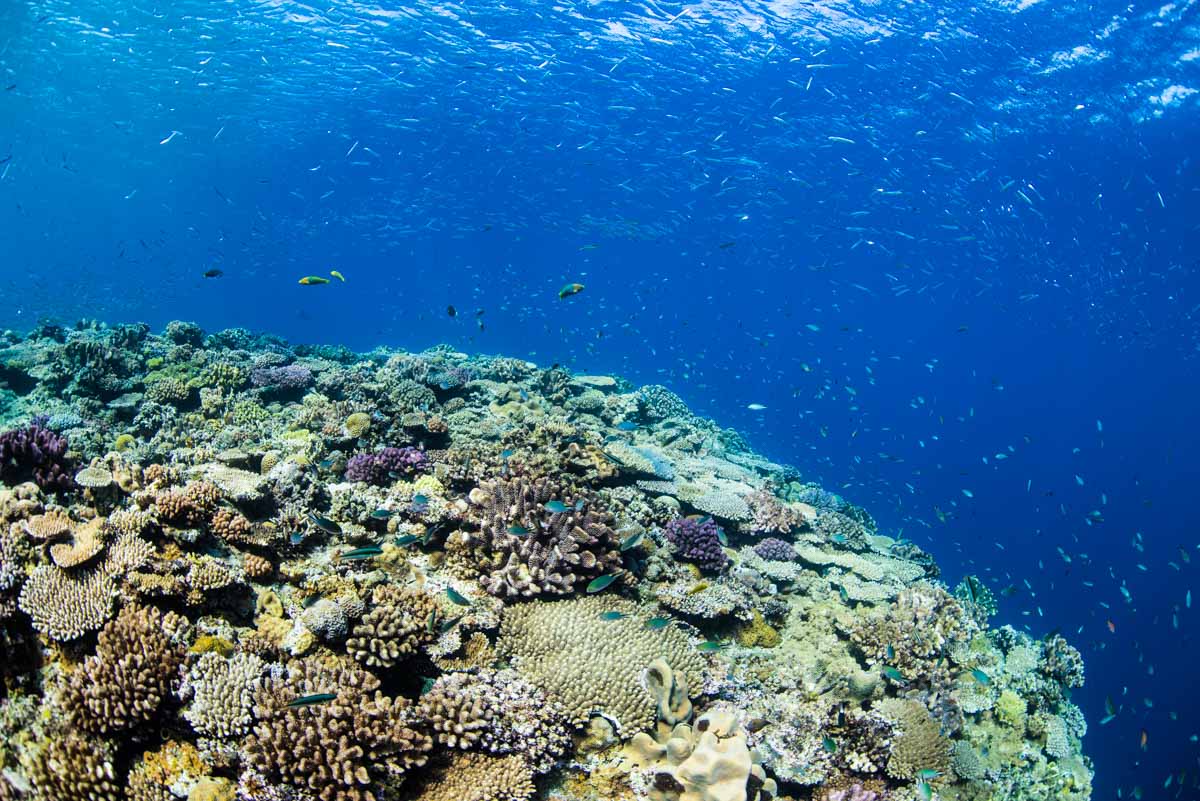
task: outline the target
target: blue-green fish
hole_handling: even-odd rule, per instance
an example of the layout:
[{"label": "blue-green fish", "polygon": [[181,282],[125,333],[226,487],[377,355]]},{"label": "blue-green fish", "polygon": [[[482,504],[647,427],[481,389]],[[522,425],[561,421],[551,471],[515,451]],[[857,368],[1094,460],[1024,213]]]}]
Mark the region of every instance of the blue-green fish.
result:
[{"label": "blue-green fish", "polygon": [[976,668],[969,671],[971,676],[982,685],[989,686],[991,682],[990,676],[982,670],[978,668]]},{"label": "blue-green fish", "polygon": [[638,531],[626,537],[620,544],[620,551],[624,552],[638,546],[643,542],[645,535],[643,531]]},{"label": "blue-green fish", "polygon": [[375,510],[370,513],[370,517],[377,520],[389,520],[392,516],[392,511],[381,508]]},{"label": "blue-green fish", "polygon": [[616,428],[623,431],[635,431],[639,428],[638,424],[631,421],[623,421],[617,424]]},{"label": "blue-green fish", "polygon": [[922,781],[917,783],[916,788],[918,796],[922,801],[931,801],[933,794],[932,788],[930,786],[927,782]]},{"label": "blue-green fish", "polygon": [[435,633],[438,615],[438,611],[435,607],[429,614],[426,625],[426,631],[430,634]]},{"label": "blue-green fish", "polygon": [[506,460],[514,455],[515,451],[511,449],[505,449],[500,454],[502,459]]},{"label": "blue-green fish", "polygon": [[940,775],[939,771],[929,768],[918,770],[915,775],[918,780],[927,782],[938,778]]},{"label": "blue-green fish", "polygon": [[544,508],[550,512],[555,514],[559,514],[567,512],[569,508],[566,504],[558,500],[552,500],[544,503]]},{"label": "blue-green fish", "polygon": [[597,593],[602,591],[609,587],[617,578],[617,574],[605,574],[594,579],[586,586],[586,593]]},{"label": "blue-green fish", "polygon": [[336,694],[330,693],[320,693],[297,697],[286,705],[293,708],[315,705],[329,702],[337,698]]},{"label": "blue-green fish", "polygon": [[714,652],[722,649],[728,646],[728,643],[724,643],[710,640],[703,642],[697,646],[697,650],[704,652]]},{"label": "blue-green fish", "polygon": [[837,753],[837,742],[830,737],[827,736],[822,739],[822,745],[825,751],[831,754]]},{"label": "blue-green fish", "polygon": [[341,534],[342,530],[339,524],[326,517],[310,512],[308,515],[309,520],[320,529],[328,534],[335,535]]},{"label": "blue-green fish", "polygon": [[420,494],[415,494],[413,497],[413,503],[417,505],[428,505],[429,499],[426,495]]},{"label": "blue-green fish", "polygon": [[337,561],[347,561],[366,560],[380,555],[384,552],[380,546],[367,546],[340,553],[337,557]]},{"label": "blue-green fish", "polygon": [[671,621],[669,617],[656,616],[648,619],[646,623],[647,628],[657,630],[665,628]]},{"label": "blue-green fish", "polygon": [[844,544],[847,542],[847,538],[844,534],[836,533],[831,536],[831,540],[835,543],[840,544]]},{"label": "blue-green fish", "polygon": [[884,666],[881,671],[883,675],[892,680],[899,682],[905,681],[903,674],[897,668],[890,666]]},{"label": "blue-green fish", "polygon": [[508,527],[507,533],[513,536],[525,536],[531,533],[529,528],[515,524]]},{"label": "blue-green fish", "polygon": [[729,547],[729,544],[727,536],[722,528],[718,527],[717,530],[717,538],[720,544],[725,547]]},{"label": "blue-green fish", "polygon": [[612,621],[621,619],[627,616],[623,613],[616,610],[604,611],[600,616],[601,619],[607,621]]},{"label": "blue-green fish", "polygon": [[890,661],[894,659],[896,653],[894,648],[891,644],[887,644],[885,648],[886,657]]},{"label": "blue-green fish", "polygon": [[471,606],[471,601],[451,587],[446,587],[445,594],[450,601],[461,606]]},{"label": "blue-green fish", "polygon": [[406,534],[399,537],[395,540],[396,545],[401,546],[406,546],[412,544],[421,540],[421,537],[414,534]]}]

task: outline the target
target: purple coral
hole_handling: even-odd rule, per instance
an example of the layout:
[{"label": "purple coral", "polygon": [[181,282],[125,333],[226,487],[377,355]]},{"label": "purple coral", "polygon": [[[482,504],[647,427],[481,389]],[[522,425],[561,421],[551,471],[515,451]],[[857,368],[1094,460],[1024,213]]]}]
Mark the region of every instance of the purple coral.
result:
[{"label": "purple coral", "polygon": [[32,480],[44,491],[64,491],[73,488],[72,465],[66,454],[68,445],[66,438],[45,427],[46,418],[36,418],[26,427],[7,431],[0,435],[0,481],[10,485]]},{"label": "purple coral", "polygon": [[719,525],[710,517],[701,520],[691,517],[684,517],[670,521],[664,528],[664,533],[674,549],[675,557],[695,563],[704,572],[721,572],[727,567],[730,561],[722,548],[723,532]]},{"label": "purple coral", "polygon": [[795,549],[789,542],[773,537],[767,537],[756,544],[753,549],[758,556],[766,560],[775,561],[794,561],[798,555]]},{"label": "purple coral", "polygon": [[425,470],[429,467],[429,462],[424,450],[409,446],[402,447],[386,447],[379,451],[355,455],[348,460],[345,474],[346,480],[386,486],[391,479]]},{"label": "purple coral", "polygon": [[856,783],[848,788],[842,790],[828,791],[825,797],[825,801],[877,801],[879,794],[873,791],[865,789],[861,784]]},{"label": "purple coral", "polygon": [[268,387],[281,391],[295,391],[304,389],[311,385],[313,378],[312,371],[304,365],[291,365],[260,367],[254,369],[251,373],[251,383],[257,387]]}]

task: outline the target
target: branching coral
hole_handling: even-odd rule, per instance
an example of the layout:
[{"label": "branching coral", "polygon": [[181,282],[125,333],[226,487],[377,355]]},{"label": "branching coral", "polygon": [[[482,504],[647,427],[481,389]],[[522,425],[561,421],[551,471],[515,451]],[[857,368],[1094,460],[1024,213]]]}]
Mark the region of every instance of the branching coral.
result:
[{"label": "branching coral", "polygon": [[565,714],[557,705],[548,701],[543,693],[511,670],[497,671],[484,669],[475,674],[455,673],[441,676],[420,700],[419,712],[429,723],[438,742],[450,748],[483,750],[495,754],[519,754],[535,773],[548,771],[571,746]]},{"label": "branching coral", "polygon": [[188,625],[186,619],[169,612],[165,614],[153,607],[127,607],[101,631],[95,655],[88,657],[76,673],[69,676],[63,691],[64,704],[80,728],[90,733],[107,734],[124,731],[151,721],[176,682],[184,651],[180,642]]},{"label": "branching coral", "polygon": [[67,454],[68,444],[66,438],[45,427],[45,419],[35,419],[29,426],[0,433],[0,481],[11,486],[31,479],[44,491],[67,491],[74,487],[72,462]]},{"label": "branching coral", "polygon": [[942,588],[931,584],[917,584],[902,591],[894,603],[856,619],[849,633],[851,641],[861,650],[870,664],[892,666],[909,675],[915,676],[929,673],[934,663],[948,655],[954,645],[970,639],[978,630],[977,625],[963,610],[960,604]]},{"label": "branching coral", "polygon": [[87,738],[73,732],[47,740],[34,763],[32,773],[33,784],[39,801],[122,801],[124,794],[123,784],[115,772],[113,747],[103,739]]},{"label": "branching coral", "polygon": [[184,489],[171,489],[157,495],[155,501],[160,521],[172,525],[183,527],[196,527],[204,525],[215,514],[220,498],[220,492],[213,484],[204,481],[190,482]]},{"label": "branching coral", "polygon": [[436,640],[438,619],[440,615],[438,603],[433,597],[421,591],[389,585],[383,585],[373,590],[370,606],[366,613],[351,629],[346,644],[349,654],[367,666],[388,668],[426,648]]},{"label": "branching coral", "polygon": [[[258,722],[243,748],[250,765],[263,774],[310,793],[323,801],[377,801],[380,784],[400,781],[410,769],[424,764],[433,741],[417,722],[407,700],[390,698],[379,692],[380,682],[371,674],[348,660],[320,660],[312,658],[290,662],[285,673],[270,678],[257,694],[255,712]],[[296,704],[297,699],[307,699],[320,695],[320,702]]]},{"label": "branching coral", "polygon": [[251,726],[254,695],[266,664],[258,656],[242,653],[236,654],[227,659],[215,651],[202,654],[187,675],[179,691],[180,697],[189,702],[183,714],[195,731],[203,735],[224,738],[231,738],[245,733]]},{"label": "branching coral", "polygon": [[664,527],[663,532],[672,546],[676,557],[696,564],[703,572],[718,573],[728,567],[730,561],[723,549],[721,540],[724,536],[720,527],[711,517],[703,519],[687,517],[672,520]]},{"label": "branching coral", "polygon": [[21,610],[30,615],[34,628],[55,640],[68,641],[100,628],[109,618],[116,593],[116,586],[111,576],[99,569],[89,569],[69,573],[51,565],[43,565],[38,567],[24,584],[18,603]]},{"label": "branching coral", "polygon": [[396,479],[426,470],[429,466],[429,461],[424,451],[418,448],[405,446],[403,447],[387,447],[375,452],[360,454],[351,457],[347,463],[345,474],[346,480],[383,486]]},{"label": "branching coral", "polygon": [[890,755],[886,768],[888,775],[895,779],[910,780],[917,776],[918,771],[933,770],[942,775],[949,770],[951,743],[942,736],[938,725],[930,716],[924,705],[917,701],[908,699],[888,698],[877,703],[876,707],[895,727],[897,733],[893,736]]},{"label": "branching coral", "polygon": [[533,480],[516,478],[488,481],[471,493],[481,531],[467,535],[467,545],[481,574],[480,582],[491,594],[503,597],[527,597],[539,595],[568,595],[598,575],[622,572],[618,538],[613,528],[613,517],[590,495],[574,495],[555,482],[544,478]]},{"label": "branching coral", "polygon": [[498,757],[475,752],[456,755],[424,788],[415,801],[528,801],[534,797],[535,790],[529,768],[519,756]]}]

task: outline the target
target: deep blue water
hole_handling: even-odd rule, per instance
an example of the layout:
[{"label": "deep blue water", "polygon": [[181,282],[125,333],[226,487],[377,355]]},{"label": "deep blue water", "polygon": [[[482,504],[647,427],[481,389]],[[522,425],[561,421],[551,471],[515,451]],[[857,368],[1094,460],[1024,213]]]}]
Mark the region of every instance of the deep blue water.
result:
[{"label": "deep blue water", "polygon": [[[439,342],[669,385],[699,410],[746,433],[757,448],[870,509],[886,530],[912,538],[936,554],[949,584],[976,570],[996,589],[1017,584],[998,618],[1041,634],[1059,626],[1089,659],[1082,704],[1092,726],[1084,747],[1097,763],[1097,799],[1143,787],[1147,797],[1195,797],[1197,612],[1184,603],[1200,561],[1197,407],[1200,295],[1200,34],[1196,3],[1071,2],[947,4],[802,2],[686,4],[658,2],[407,4],[403,10],[338,1],[318,7],[285,2],[7,2],[0,7],[0,325],[26,329],[40,319],[195,320],[211,330],[236,325],[307,341],[420,348]],[[348,282],[304,288],[298,278],[340,269]],[[1106,695],[1122,708],[1116,720],[1100,727]],[[576,280],[585,291],[560,301],[558,287]],[[1187,789],[1162,783],[1188,768]]]}]

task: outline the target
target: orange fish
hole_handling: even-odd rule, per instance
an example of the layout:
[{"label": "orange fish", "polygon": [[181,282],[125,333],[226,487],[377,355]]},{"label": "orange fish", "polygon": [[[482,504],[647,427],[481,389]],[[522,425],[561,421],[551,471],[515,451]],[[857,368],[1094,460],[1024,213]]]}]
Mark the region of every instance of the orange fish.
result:
[{"label": "orange fish", "polygon": [[1148,734],[1146,730],[1142,729],[1140,733],[1140,741],[1139,746],[1142,751],[1147,751],[1148,745]]},{"label": "orange fish", "polygon": [[1116,629],[1115,625],[1111,619],[1106,620],[1106,624],[1110,632],[1115,634]]}]

